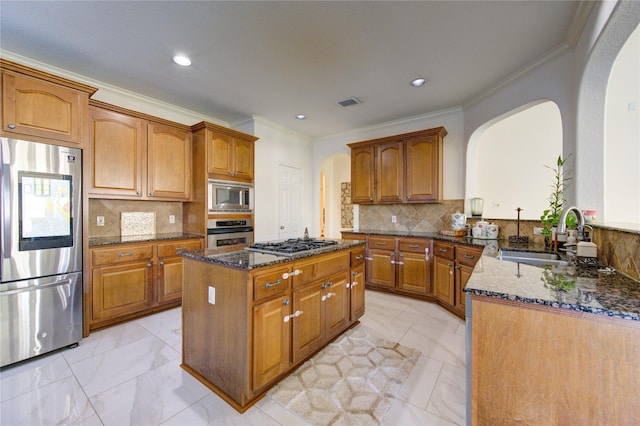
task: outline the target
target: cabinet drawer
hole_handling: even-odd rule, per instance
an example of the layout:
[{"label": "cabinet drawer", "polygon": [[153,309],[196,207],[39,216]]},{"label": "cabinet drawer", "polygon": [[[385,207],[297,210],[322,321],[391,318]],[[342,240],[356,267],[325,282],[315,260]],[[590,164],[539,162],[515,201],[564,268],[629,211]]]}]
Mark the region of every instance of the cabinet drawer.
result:
[{"label": "cabinet drawer", "polygon": [[130,246],[119,246],[115,248],[105,249],[96,249],[92,250],[92,266],[110,265],[124,263],[141,260],[147,260],[153,258],[153,245],[149,244],[150,245]]},{"label": "cabinet drawer", "polygon": [[293,287],[297,288],[312,281],[323,278],[329,275],[339,272],[348,270],[350,265],[350,253],[346,250],[337,254],[332,254],[321,257],[313,257],[311,260],[305,261],[304,260],[294,263],[293,280]]},{"label": "cabinet drawer", "polygon": [[190,250],[196,250],[201,248],[201,239],[192,239],[188,240],[183,240],[164,243],[158,243],[158,257],[163,257],[176,256],[179,251]]},{"label": "cabinet drawer", "polygon": [[398,251],[403,252],[407,252],[425,254],[426,252],[425,250],[429,248],[432,240],[404,240],[402,239],[398,241]]},{"label": "cabinet drawer", "polygon": [[290,281],[289,274],[289,268],[281,268],[276,270],[272,270],[263,274],[257,275],[253,277],[254,289],[254,300],[258,300],[272,296],[284,293],[288,290]]},{"label": "cabinet drawer", "polygon": [[362,264],[364,261],[364,248],[362,248],[351,252],[350,257],[350,263],[352,267],[355,266]]},{"label": "cabinet drawer", "polygon": [[451,244],[439,242],[434,242],[434,255],[442,258],[450,260],[454,260],[455,252],[455,245]]},{"label": "cabinet drawer", "polygon": [[391,251],[395,251],[395,238],[373,237],[369,237],[368,246],[369,249],[387,250]]},{"label": "cabinet drawer", "polygon": [[474,267],[480,257],[482,253],[482,249],[466,247],[458,246],[456,256],[456,260],[458,263],[472,267]]}]

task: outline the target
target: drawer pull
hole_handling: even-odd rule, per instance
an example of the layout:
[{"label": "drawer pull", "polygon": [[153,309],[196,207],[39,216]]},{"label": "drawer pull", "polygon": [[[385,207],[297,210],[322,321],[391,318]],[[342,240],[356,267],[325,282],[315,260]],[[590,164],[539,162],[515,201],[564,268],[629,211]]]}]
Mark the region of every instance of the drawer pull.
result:
[{"label": "drawer pull", "polygon": [[162,266],[166,263],[164,261],[160,261],[159,264],[160,265]]},{"label": "drawer pull", "polygon": [[364,256],[363,255],[359,255],[354,258],[357,260],[363,259]]},{"label": "drawer pull", "polygon": [[386,246],[387,243],[386,242],[382,242],[376,241],[375,244],[377,245],[381,245]]},{"label": "drawer pull", "polygon": [[425,249],[425,260],[428,261],[429,261],[429,249],[427,246]]},{"label": "drawer pull", "polygon": [[418,248],[421,246],[418,244],[409,244],[408,247],[411,248]]},{"label": "drawer pull", "polygon": [[391,264],[404,265],[404,262],[400,261],[393,261],[392,259]]},{"label": "drawer pull", "polygon": [[358,285],[358,282],[352,282],[351,285],[352,288]]},{"label": "drawer pull", "polygon": [[473,255],[464,254],[463,257],[467,259],[475,259],[475,256]]},{"label": "drawer pull", "polygon": [[149,262],[145,265],[150,268],[151,266],[152,268],[152,263],[150,262]]},{"label": "drawer pull", "polygon": [[180,247],[176,247],[175,249],[177,253],[178,251],[187,249],[187,246],[184,246]]},{"label": "drawer pull", "polygon": [[281,284],[281,279],[278,279],[273,283],[266,282],[265,284],[265,288],[270,288],[275,286]]},{"label": "drawer pull", "polygon": [[444,248],[439,248],[439,252],[445,253],[448,252],[448,249]]},{"label": "drawer pull", "polygon": [[17,127],[16,126],[15,124],[9,124],[7,125],[8,129],[13,130]]},{"label": "drawer pull", "polygon": [[298,310],[292,314],[284,317],[283,320],[285,323],[288,322],[289,322],[289,320],[300,316],[303,312]]},{"label": "drawer pull", "polygon": [[372,261],[374,259],[370,257],[365,257],[365,260],[370,261]]},{"label": "drawer pull", "polygon": [[133,251],[128,253],[118,253],[117,256],[120,257],[129,257],[134,255]]},{"label": "drawer pull", "polygon": [[357,271],[353,271],[352,274],[352,276],[357,276],[358,274],[358,272]]}]

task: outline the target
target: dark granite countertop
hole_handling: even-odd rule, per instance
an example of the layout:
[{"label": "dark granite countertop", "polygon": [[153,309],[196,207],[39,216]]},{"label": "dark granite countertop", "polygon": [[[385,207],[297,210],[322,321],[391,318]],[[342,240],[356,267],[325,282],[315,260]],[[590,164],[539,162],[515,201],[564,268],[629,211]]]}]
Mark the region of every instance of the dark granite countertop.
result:
[{"label": "dark granite countertop", "polygon": [[230,248],[194,250],[179,252],[183,257],[226,266],[238,269],[249,270],[288,262],[320,254],[324,254],[346,249],[366,244],[364,241],[356,240],[347,240],[341,239],[337,240],[337,244],[330,246],[288,256],[284,255],[276,255],[257,252],[247,250],[245,246],[236,246],[241,248]]},{"label": "dark granite countertop", "polygon": [[93,247],[107,245],[122,244],[140,242],[149,242],[182,239],[201,238],[204,236],[200,234],[179,232],[177,233],[164,233],[148,235],[117,236],[91,237],[89,239],[89,247]]},{"label": "dark granite countertop", "polygon": [[[567,309],[618,318],[640,321],[640,282],[604,265],[585,266],[572,264],[559,266],[543,265],[533,265],[500,260],[492,253],[485,249],[466,286],[464,291],[472,294],[541,305],[562,309]],[[543,251],[541,248],[529,248],[519,250],[528,251]]]},{"label": "dark granite countertop", "polygon": [[424,232],[360,230],[350,232],[373,235],[385,235],[401,237],[417,237],[475,245],[485,245],[483,255],[477,263],[464,291],[472,294],[521,302],[543,305],[561,309],[567,309],[618,318],[640,321],[640,282],[633,279],[606,265],[584,266],[567,265],[563,266],[536,266],[528,264],[499,260],[496,255],[501,248],[507,248],[512,250],[542,252],[546,249],[540,244],[510,245],[507,239],[488,240],[446,237],[436,232]]}]

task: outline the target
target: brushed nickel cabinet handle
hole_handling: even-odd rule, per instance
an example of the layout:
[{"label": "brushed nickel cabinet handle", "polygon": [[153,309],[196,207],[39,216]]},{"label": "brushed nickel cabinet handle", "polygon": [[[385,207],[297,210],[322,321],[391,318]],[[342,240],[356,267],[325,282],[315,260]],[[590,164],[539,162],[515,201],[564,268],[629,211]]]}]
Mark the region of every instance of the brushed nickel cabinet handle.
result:
[{"label": "brushed nickel cabinet handle", "polygon": [[473,259],[476,257],[473,255],[464,254],[463,257],[467,259]]},{"label": "brushed nickel cabinet handle", "polygon": [[266,282],[265,284],[265,288],[270,288],[278,285],[282,283],[281,279],[278,279],[273,283]]},{"label": "brushed nickel cabinet handle", "polygon": [[9,124],[7,125],[8,129],[13,130],[16,128],[15,124]]},{"label": "brushed nickel cabinet handle", "polygon": [[128,257],[133,256],[134,253],[132,252],[128,252],[130,253],[118,253],[117,256],[120,257]]}]

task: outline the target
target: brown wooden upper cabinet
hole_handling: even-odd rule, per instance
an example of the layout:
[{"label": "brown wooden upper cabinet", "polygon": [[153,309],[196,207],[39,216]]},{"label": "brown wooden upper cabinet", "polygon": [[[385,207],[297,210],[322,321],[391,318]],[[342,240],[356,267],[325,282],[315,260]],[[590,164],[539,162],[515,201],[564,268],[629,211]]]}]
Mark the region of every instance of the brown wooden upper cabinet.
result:
[{"label": "brown wooden upper cabinet", "polygon": [[195,134],[203,135],[207,145],[207,172],[209,177],[213,179],[237,181],[251,183],[253,183],[254,175],[254,143],[258,138],[244,133],[210,123],[202,122],[190,127]]},{"label": "brown wooden upper cabinet", "polygon": [[149,200],[188,200],[191,194],[192,146],[191,132],[188,126],[165,121],[150,121],[148,116],[111,105],[96,101],[91,101],[90,113],[91,133],[89,151],[89,170],[87,170],[89,195],[98,197]]},{"label": "brown wooden upper cabinet", "polygon": [[351,149],[351,182],[352,204],[412,203],[436,203],[442,201],[443,140],[447,133],[444,126],[421,131],[356,143],[348,144]]},{"label": "brown wooden upper cabinet", "polygon": [[0,65],[2,69],[2,136],[19,138],[51,143],[53,140],[59,145],[63,145],[84,148],[87,134],[86,130],[88,115],[88,98],[98,89],[5,60],[0,58]]}]

